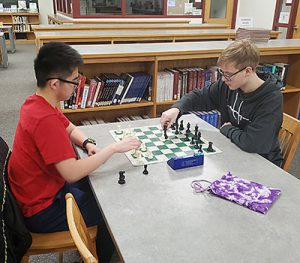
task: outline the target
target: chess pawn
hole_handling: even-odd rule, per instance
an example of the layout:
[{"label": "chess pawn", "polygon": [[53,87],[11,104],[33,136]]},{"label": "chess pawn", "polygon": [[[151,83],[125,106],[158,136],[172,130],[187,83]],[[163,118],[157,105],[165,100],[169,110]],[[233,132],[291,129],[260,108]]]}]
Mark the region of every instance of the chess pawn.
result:
[{"label": "chess pawn", "polygon": [[185,137],[186,136],[184,140],[187,141],[189,141],[189,135],[186,131]]},{"label": "chess pawn", "polygon": [[118,183],[121,184],[125,184],[126,183],[125,178],[125,171],[119,171],[119,178]]},{"label": "chess pawn", "polygon": [[194,145],[195,144],[194,139],[194,137],[192,137],[192,139],[190,143],[192,145]]},{"label": "chess pawn", "polygon": [[198,151],[199,153],[203,153],[202,147],[202,143],[201,145],[200,143]]},{"label": "chess pawn", "polygon": [[187,129],[186,132],[188,133],[192,132],[190,130],[190,123],[188,121],[187,125]]}]

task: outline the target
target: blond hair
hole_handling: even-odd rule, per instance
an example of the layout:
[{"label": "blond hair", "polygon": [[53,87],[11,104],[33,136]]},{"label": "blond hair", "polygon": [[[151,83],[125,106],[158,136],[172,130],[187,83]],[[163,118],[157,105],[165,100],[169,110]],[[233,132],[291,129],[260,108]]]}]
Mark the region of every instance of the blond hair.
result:
[{"label": "blond hair", "polygon": [[257,66],[258,66],[260,58],[260,54],[258,49],[251,41],[246,39],[241,39],[243,40],[237,40],[232,43],[226,48],[224,49],[219,58],[217,63],[219,66],[225,64],[231,63],[237,68],[241,69],[250,66],[254,71]]}]

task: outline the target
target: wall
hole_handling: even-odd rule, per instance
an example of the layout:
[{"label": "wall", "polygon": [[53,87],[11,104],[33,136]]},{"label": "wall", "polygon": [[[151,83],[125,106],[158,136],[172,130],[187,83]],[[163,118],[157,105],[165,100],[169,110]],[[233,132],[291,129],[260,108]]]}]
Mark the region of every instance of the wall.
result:
[{"label": "wall", "polygon": [[276,0],[239,0],[238,3],[237,17],[236,21],[238,24],[238,17],[253,17],[253,26],[256,27],[261,27],[269,29],[272,29],[273,22],[275,10]]},{"label": "wall", "polygon": [[47,19],[48,14],[54,14],[53,3],[53,1],[51,0],[38,0],[39,7],[40,19],[40,23],[43,24],[48,24],[48,17]]}]

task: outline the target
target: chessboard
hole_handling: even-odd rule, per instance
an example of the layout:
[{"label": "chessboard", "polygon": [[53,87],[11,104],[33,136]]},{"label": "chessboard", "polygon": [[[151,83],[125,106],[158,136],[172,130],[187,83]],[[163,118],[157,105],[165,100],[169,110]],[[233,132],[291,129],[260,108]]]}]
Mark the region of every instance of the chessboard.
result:
[{"label": "chessboard", "polygon": [[119,129],[110,131],[111,134],[116,141],[119,141],[127,137],[131,137],[136,138],[141,141],[142,144],[139,150],[133,150],[125,153],[128,158],[134,166],[164,162],[174,157],[189,156],[199,152],[200,147],[204,155],[209,155],[223,152],[211,143],[212,148],[209,149],[209,142],[201,137],[199,141],[194,141],[195,136],[193,132],[177,131],[175,135],[175,130],[170,129],[166,131],[167,139],[165,139],[164,132],[160,125],[121,129],[119,124]]}]

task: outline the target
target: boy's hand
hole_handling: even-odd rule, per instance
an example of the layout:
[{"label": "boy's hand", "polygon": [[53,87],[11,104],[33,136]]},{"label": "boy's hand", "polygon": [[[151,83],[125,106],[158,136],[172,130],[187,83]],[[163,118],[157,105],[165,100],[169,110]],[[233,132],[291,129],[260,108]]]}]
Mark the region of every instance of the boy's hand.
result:
[{"label": "boy's hand", "polygon": [[126,138],[122,140],[115,143],[114,144],[114,148],[116,153],[123,153],[129,151],[133,149],[136,149],[140,147],[141,146],[141,142],[139,140],[132,138]]},{"label": "boy's hand", "polygon": [[161,120],[160,118],[161,127],[164,128],[164,126],[168,126],[166,127],[168,128],[175,122],[178,115],[180,111],[178,108],[172,108],[162,113]]},{"label": "boy's hand", "polygon": [[96,146],[97,145],[91,144],[93,143],[89,143],[87,144],[86,145],[86,149],[88,156],[92,156],[92,155],[96,154],[97,150],[98,150]]}]

